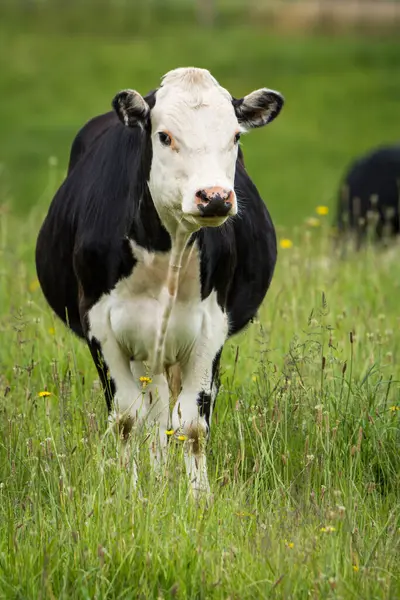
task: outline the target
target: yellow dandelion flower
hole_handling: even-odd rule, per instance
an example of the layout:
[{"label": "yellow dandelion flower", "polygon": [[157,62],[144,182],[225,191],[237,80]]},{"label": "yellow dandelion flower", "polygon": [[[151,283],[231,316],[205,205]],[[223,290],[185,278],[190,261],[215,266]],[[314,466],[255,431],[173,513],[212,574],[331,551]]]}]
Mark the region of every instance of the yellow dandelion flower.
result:
[{"label": "yellow dandelion flower", "polygon": [[336,529],[335,527],[331,526],[327,526],[325,527],[321,527],[320,530],[321,533],[331,533],[335,531]]},{"label": "yellow dandelion flower", "polygon": [[180,441],[185,441],[187,440],[187,436],[185,435],[180,435],[176,438]]},{"label": "yellow dandelion flower", "polygon": [[52,327],[51,326],[48,330],[48,333],[51,335],[55,335],[55,329]]},{"label": "yellow dandelion flower", "polygon": [[400,406],[396,405],[394,405],[389,408],[389,409],[391,412],[395,412],[400,410]]},{"label": "yellow dandelion flower", "polygon": [[34,279],[29,285],[29,290],[32,292],[36,291],[40,286],[38,279]]},{"label": "yellow dandelion flower", "polygon": [[325,216],[329,213],[329,209],[328,206],[321,205],[316,207],[316,213],[321,216]]},{"label": "yellow dandelion flower", "polygon": [[141,376],[139,379],[139,380],[142,384],[143,389],[144,388],[153,381],[152,380],[150,377],[145,376]]},{"label": "yellow dandelion flower", "polygon": [[38,392],[38,396],[42,398],[45,397],[51,396],[51,392],[44,390],[46,391],[42,391]]},{"label": "yellow dandelion flower", "polygon": [[283,249],[288,249],[292,248],[293,244],[293,242],[289,239],[288,239],[285,238],[280,240],[280,247]]},{"label": "yellow dandelion flower", "polygon": [[172,436],[174,434],[174,430],[172,429],[168,429],[170,430],[166,430],[165,433],[168,436]]},{"label": "yellow dandelion flower", "polygon": [[290,542],[286,540],[284,540],[285,544],[287,548],[292,549],[294,548],[294,543],[292,542]]},{"label": "yellow dandelion flower", "polygon": [[359,570],[359,566],[355,565],[353,565],[353,567],[352,567],[354,572],[358,572]]},{"label": "yellow dandelion flower", "polygon": [[311,217],[306,220],[306,225],[310,226],[311,227],[316,227],[320,226],[320,221],[318,218],[314,217]]}]

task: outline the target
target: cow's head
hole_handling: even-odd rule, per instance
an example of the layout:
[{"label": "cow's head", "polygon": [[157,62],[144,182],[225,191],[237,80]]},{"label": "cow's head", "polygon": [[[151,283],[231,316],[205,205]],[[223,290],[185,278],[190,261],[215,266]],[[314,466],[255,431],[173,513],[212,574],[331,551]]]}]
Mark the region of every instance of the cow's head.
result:
[{"label": "cow's head", "polygon": [[207,70],[195,68],[179,68],[168,73],[163,77],[161,87],[155,92],[155,102],[150,103],[136,91],[130,90],[121,91],[114,99],[113,105],[121,121],[128,127],[141,127],[151,136],[152,150],[152,161],[148,183],[154,203],[162,221],[170,231],[179,222],[194,230],[204,226],[218,226],[238,211],[237,200],[234,188],[234,179],[239,140],[242,133],[269,123],[280,113],[284,100],[278,92],[264,88],[252,92],[241,99],[234,99],[227,90],[221,87]]}]

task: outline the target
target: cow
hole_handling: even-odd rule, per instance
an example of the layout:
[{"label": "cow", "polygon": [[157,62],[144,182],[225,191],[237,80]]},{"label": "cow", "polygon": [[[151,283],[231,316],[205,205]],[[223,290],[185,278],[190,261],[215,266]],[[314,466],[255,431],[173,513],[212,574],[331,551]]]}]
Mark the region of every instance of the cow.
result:
[{"label": "cow", "polygon": [[[254,318],[270,286],[277,258],[276,232],[268,210],[246,170],[239,142],[241,134],[274,121],[285,102],[281,93],[263,87],[239,99],[232,97],[207,70],[193,67],[173,69],[163,77],[158,88],[144,96],[131,89],[120,91],[112,101],[112,111],[93,118],[80,130],[72,144],[67,176],[53,199],[39,233],[36,246],[36,265],[39,282],[48,304],[72,331],[86,341],[97,369],[107,403],[110,425],[125,443],[145,425],[153,427],[149,442],[151,462],[156,468],[164,463],[168,439],[181,440],[190,487],[196,497],[209,493],[205,448],[210,432],[212,414],[219,387],[219,366],[225,340],[244,329]],[[132,460],[135,479],[137,475],[136,460]]]},{"label": "cow", "polygon": [[354,233],[357,247],[361,247],[367,236],[368,229],[371,228],[373,240],[383,241],[400,233],[399,207],[400,187],[400,145],[388,145],[376,148],[355,160],[348,168],[341,183],[338,201],[337,216],[337,224],[339,233]]}]

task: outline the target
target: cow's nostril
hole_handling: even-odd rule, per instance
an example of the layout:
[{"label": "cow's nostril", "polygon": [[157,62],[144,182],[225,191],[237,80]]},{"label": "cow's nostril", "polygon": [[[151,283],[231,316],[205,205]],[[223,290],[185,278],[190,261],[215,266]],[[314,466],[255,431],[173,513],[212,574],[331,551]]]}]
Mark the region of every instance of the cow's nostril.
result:
[{"label": "cow's nostril", "polygon": [[205,190],[201,189],[196,192],[196,197],[200,199],[202,201],[206,203],[210,201],[210,199],[207,194]]}]

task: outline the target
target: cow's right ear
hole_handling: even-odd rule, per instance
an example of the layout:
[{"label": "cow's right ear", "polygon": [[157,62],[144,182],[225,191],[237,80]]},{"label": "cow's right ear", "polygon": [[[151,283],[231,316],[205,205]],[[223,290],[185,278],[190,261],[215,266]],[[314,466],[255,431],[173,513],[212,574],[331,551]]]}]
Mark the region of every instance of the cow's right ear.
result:
[{"label": "cow's right ear", "polygon": [[116,95],[112,102],[112,105],[122,123],[129,127],[133,127],[138,126],[144,128],[147,124],[150,113],[150,108],[145,100],[137,91],[128,89],[120,92]]}]

